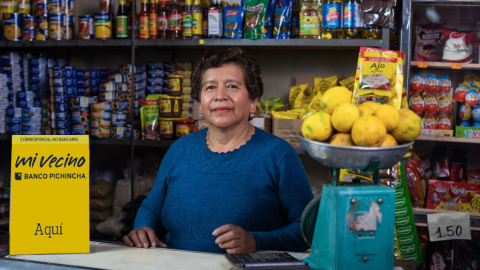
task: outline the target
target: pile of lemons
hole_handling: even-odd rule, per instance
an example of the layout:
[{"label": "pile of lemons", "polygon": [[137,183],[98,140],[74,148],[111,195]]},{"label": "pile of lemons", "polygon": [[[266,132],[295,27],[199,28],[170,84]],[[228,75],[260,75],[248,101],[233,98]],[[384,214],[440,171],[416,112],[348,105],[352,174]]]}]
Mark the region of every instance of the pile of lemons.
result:
[{"label": "pile of lemons", "polygon": [[333,87],[325,92],[320,101],[320,111],[308,116],[304,121],[301,129],[303,136],[307,139],[338,145],[349,146],[384,147],[389,147],[413,141],[420,135],[421,129],[421,118],[414,113],[406,109],[397,110],[392,106],[370,101],[365,102],[358,106],[351,104],[352,93],[346,87]]}]

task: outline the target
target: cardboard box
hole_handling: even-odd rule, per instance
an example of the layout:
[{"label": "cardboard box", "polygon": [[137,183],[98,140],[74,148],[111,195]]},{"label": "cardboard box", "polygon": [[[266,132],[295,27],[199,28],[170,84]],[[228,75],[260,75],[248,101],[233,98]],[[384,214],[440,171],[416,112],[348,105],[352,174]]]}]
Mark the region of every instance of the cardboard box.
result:
[{"label": "cardboard box", "polygon": [[293,147],[301,147],[301,143],[298,137],[297,133],[301,131],[301,127],[303,123],[303,120],[295,119],[277,119],[273,118],[272,125],[272,133],[277,136],[285,140],[290,143]]},{"label": "cardboard box", "polygon": [[457,126],[456,129],[455,137],[468,138],[480,138],[480,128],[468,127]]},{"label": "cardboard box", "polygon": [[448,137],[453,137],[453,130],[446,130],[428,129],[422,129],[421,131],[421,135],[427,136],[431,136]]},{"label": "cardboard box", "polygon": [[[272,118],[253,118],[250,122],[252,125],[258,128],[266,131],[270,133],[272,132]],[[208,127],[207,122],[204,120],[199,120],[197,121],[198,125],[198,129],[200,130]]]}]

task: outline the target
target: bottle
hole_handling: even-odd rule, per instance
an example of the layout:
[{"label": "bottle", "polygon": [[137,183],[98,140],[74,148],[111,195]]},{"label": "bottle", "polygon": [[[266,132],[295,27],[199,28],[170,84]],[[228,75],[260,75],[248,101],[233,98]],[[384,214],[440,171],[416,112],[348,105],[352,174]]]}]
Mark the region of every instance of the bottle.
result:
[{"label": "bottle", "polygon": [[203,14],[202,31],[202,37],[204,38],[208,38],[208,12],[210,8],[211,4],[211,0],[205,0],[205,2],[203,10]]},{"label": "bottle", "polygon": [[382,37],[382,28],[381,28],[377,26],[372,26],[365,24],[364,29],[363,39],[381,39]]},{"label": "bottle", "polygon": [[342,26],[343,26],[342,19],[343,21],[343,0],[322,0],[322,39],[343,39],[344,37]]},{"label": "bottle", "polygon": [[141,0],[141,7],[140,11],[138,15],[139,19],[139,39],[149,39],[149,15],[148,4],[148,0]]},{"label": "bottle", "polygon": [[200,39],[202,36],[203,28],[202,30],[203,17],[202,6],[200,0],[195,0],[193,1],[192,14],[192,31],[193,39]]},{"label": "bottle", "polygon": [[192,37],[192,0],[185,0],[185,5],[183,13],[182,22],[183,20],[183,39],[191,39]]},{"label": "bottle", "polygon": [[119,0],[118,9],[116,19],[116,37],[119,39],[127,39],[128,37],[128,12],[126,4],[126,0]]},{"label": "bottle", "polygon": [[157,25],[158,21],[158,0],[150,0],[149,15],[149,33],[150,39],[157,39],[158,37],[158,29]]},{"label": "bottle", "polygon": [[168,23],[167,38],[170,39],[181,39],[182,37],[182,17],[183,11],[181,6],[179,0],[172,0],[168,11]]},{"label": "bottle", "polygon": [[213,0],[211,5],[208,11],[208,37],[211,38],[223,38],[223,34],[222,13],[222,7],[221,0]]},{"label": "bottle", "polygon": [[292,39],[296,39],[299,38],[300,30],[300,12],[301,8],[300,1],[294,1],[292,14],[291,23],[291,37]]},{"label": "bottle", "polygon": [[159,39],[167,39],[168,19],[169,2],[167,1],[160,1],[160,4],[158,8],[158,14],[157,21],[158,33]]},{"label": "bottle", "polygon": [[304,39],[318,39],[320,34],[319,16],[318,9],[318,5],[316,0],[301,0],[300,21],[300,31],[299,38]]},{"label": "bottle", "polygon": [[343,6],[344,11],[343,20],[343,27],[345,35],[345,39],[361,39],[363,35],[363,13],[361,9],[361,0],[346,0]]},{"label": "bottle", "polygon": [[[129,39],[132,38],[132,34],[133,30],[132,25],[133,15],[132,0],[126,0],[129,2],[127,2],[129,7],[128,18],[128,37]],[[139,27],[138,16],[135,16],[135,28],[134,26],[135,31],[134,33],[135,39],[138,39],[139,35]]]}]

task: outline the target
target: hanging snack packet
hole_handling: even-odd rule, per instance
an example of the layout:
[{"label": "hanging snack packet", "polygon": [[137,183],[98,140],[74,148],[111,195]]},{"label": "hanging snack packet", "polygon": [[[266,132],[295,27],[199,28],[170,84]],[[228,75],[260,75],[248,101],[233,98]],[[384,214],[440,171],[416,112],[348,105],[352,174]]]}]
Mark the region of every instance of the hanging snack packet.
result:
[{"label": "hanging snack packet", "polygon": [[262,32],[264,26],[266,10],[269,2],[268,0],[244,0],[245,19],[244,38],[249,39],[256,40],[264,38]]},{"label": "hanging snack packet", "polygon": [[323,79],[325,78],[314,78],[314,86],[319,89],[320,92],[322,92],[322,94],[329,89],[338,85],[337,84],[338,79],[336,75],[330,77]]},{"label": "hanging snack packet", "polygon": [[273,18],[273,35],[274,39],[290,39],[290,33],[291,35],[290,29],[292,12],[293,4],[293,0],[275,0],[276,3]]},{"label": "hanging snack packet", "polygon": [[242,39],[242,25],[243,21],[244,11],[243,7],[224,7],[223,10],[224,38],[229,39]]},{"label": "hanging snack packet", "polygon": [[298,85],[291,87],[289,97],[289,108],[292,108],[293,104],[297,97],[300,93],[301,92],[307,89],[308,86],[308,82],[307,84],[299,85]]},{"label": "hanging snack packet", "polygon": [[263,39],[271,39],[272,37],[273,28],[272,25],[273,19],[272,21],[273,14],[275,7],[275,0],[269,0],[265,15],[264,23],[263,30],[262,28]]},{"label": "hanging snack packet", "polygon": [[355,76],[351,76],[349,77],[339,81],[339,83],[340,85],[345,87],[349,89],[349,90],[353,92],[354,88],[355,78]]},{"label": "hanging snack packet", "polygon": [[293,104],[290,108],[291,109],[297,109],[301,108],[306,109],[315,95],[316,95],[316,92],[311,87],[301,92],[300,92],[296,98]]},{"label": "hanging snack packet", "polygon": [[473,44],[472,46],[477,31],[462,31],[446,29],[441,29],[445,37],[444,42],[445,43],[444,48],[443,54],[442,61],[447,62],[453,62],[468,63],[472,62]]}]

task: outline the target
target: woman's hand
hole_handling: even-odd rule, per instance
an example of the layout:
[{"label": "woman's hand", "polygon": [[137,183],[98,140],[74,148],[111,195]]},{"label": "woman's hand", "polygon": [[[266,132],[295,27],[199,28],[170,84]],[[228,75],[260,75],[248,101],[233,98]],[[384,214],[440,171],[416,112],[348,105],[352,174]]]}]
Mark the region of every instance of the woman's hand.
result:
[{"label": "woman's hand", "polygon": [[215,229],[212,235],[215,236],[219,236],[214,242],[219,245],[220,248],[225,249],[229,254],[234,253],[252,253],[256,252],[256,241],[253,235],[242,228],[231,224],[228,224]]},{"label": "woman's hand", "polygon": [[145,226],[134,230],[133,230],[127,235],[125,235],[123,239],[125,244],[130,247],[131,247],[135,246],[139,248],[143,247],[145,248],[158,246],[159,247],[167,247],[167,245],[160,241],[155,234],[155,232],[150,228],[146,226]]}]

